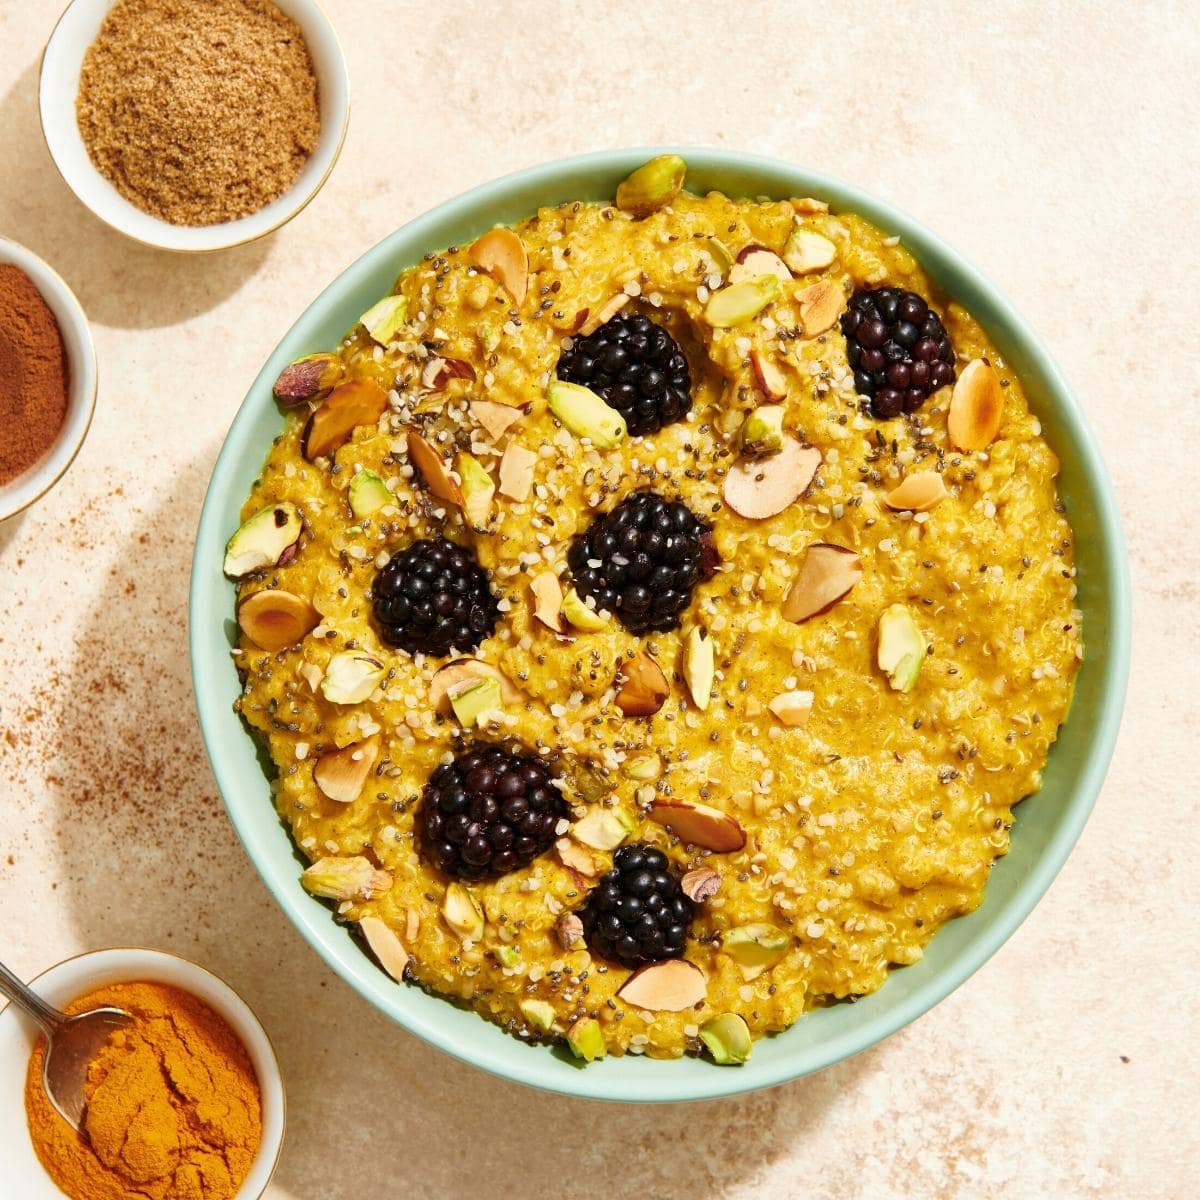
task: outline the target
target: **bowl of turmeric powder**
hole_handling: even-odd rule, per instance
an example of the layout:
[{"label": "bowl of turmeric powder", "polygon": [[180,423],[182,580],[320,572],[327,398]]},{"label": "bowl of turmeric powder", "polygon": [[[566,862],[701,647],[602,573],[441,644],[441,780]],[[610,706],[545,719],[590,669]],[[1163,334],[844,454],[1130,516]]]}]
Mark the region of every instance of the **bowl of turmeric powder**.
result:
[{"label": "bowl of turmeric powder", "polygon": [[0,430],[0,523],[42,498],[66,472],[85,440],[94,409],[97,387],[96,355],[87,317],[68,285],[49,265],[21,245],[0,237]]},{"label": "bowl of turmeric powder", "polygon": [[107,949],[65,960],[31,981],[38,994],[70,1014],[109,1004],[130,1013],[134,1022],[114,1033],[89,1070],[85,1093],[88,1104],[78,1133],[52,1107],[40,1083],[44,1046],[36,1025],[11,1005],[0,1012],[0,1109],[14,1118],[0,1124],[0,1161],[5,1164],[4,1194],[33,1200],[143,1200],[147,1197],[204,1196],[208,1200],[256,1200],[264,1193],[277,1163],[284,1132],[284,1096],[278,1065],[268,1037],[248,1006],[229,986],[199,966],[157,950]]}]

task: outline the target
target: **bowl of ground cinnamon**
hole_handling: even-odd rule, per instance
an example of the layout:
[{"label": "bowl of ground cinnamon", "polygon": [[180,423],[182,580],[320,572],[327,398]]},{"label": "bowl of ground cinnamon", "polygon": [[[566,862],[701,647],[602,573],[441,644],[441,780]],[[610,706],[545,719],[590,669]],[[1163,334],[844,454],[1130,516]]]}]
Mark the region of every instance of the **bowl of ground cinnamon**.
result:
[{"label": "bowl of ground cinnamon", "polygon": [[106,223],[141,242],[176,251],[211,251],[244,243],[271,232],[300,212],[322,187],[341,149],[349,114],[348,77],[343,53],[330,21],[316,0],[74,0],[59,19],[43,54],[39,85],[41,122],[47,146],[58,169],[81,201]]},{"label": "bowl of ground cinnamon", "polygon": [[20,244],[0,238],[0,491],[0,522],[18,513],[42,497],[63,476],[83,444],[94,410],[97,382],[95,350],[86,316],[70,288],[50,266]]},{"label": "bowl of ground cinnamon", "polygon": [[277,1062],[266,1034],[248,1007],[228,985],[194,964],[154,950],[109,949],[66,960],[34,980],[35,991],[70,1014],[109,1004],[130,1013],[134,1021],[113,1033],[89,1069],[85,1089],[87,1101],[79,1132],[66,1122],[45,1097],[41,1080],[43,1042],[36,1026],[12,1006],[0,1012],[0,1108],[11,1117],[0,1125],[0,1157],[6,1175],[0,1193],[36,1200],[258,1200],[274,1172],[284,1133],[284,1098]]}]

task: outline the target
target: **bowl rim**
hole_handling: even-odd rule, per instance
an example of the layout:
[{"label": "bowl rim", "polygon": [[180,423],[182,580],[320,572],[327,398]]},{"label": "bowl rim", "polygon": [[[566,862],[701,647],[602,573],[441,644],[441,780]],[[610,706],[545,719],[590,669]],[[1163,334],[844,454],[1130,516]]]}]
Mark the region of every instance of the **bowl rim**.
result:
[{"label": "bowl rim", "polygon": [[[349,265],[302,312],[257,376],[235,417],[216,462],[199,523],[189,594],[190,655],[199,724],[216,781],[237,834],[272,896],[316,952],[336,974],[399,1025],[444,1052],[502,1078],[578,1098],[644,1102],[683,1102],[718,1098],[774,1086],[824,1068],[864,1050],[915,1020],[961,985],[992,956],[1036,906],[1074,847],[1099,793],[1117,740],[1129,670],[1131,626],[1128,560],[1117,505],[1102,458],[1079,403],[1047,349],[1006,297],[971,263],[923,225],[892,204],[832,176],[774,158],[703,146],[657,146],[600,151],[541,163],[505,175],[446,200],[397,229]],[[392,261],[401,244],[426,236],[426,227],[472,217],[482,233],[510,197],[525,189],[563,184],[568,191],[575,171],[604,170],[616,181],[652,156],[674,152],[705,170],[774,181],[764,190],[782,190],[828,198],[839,208],[859,212],[898,235],[927,270],[953,272],[961,285],[946,292],[978,291],[999,315],[990,327],[1004,326],[1012,343],[1021,345],[1046,383],[1046,406],[1054,409],[1067,433],[1058,435],[1079,449],[1080,470],[1101,534],[1102,592],[1111,629],[1093,731],[1085,764],[1072,781],[1062,816],[1017,887],[966,945],[914,990],[855,1029],[844,1029],[807,1048],[800,1067],[784,1058],[752,1060],[734,1070],[713,1068],[698,1082],[694,1076],[678,1083],[649,1065],[635,1087],[591,1070],[572,1072],[571,1082],[541,1077],[539,1053],[513,1040],[528,1056],[528,1065],[474,1046],[468,1054],[438,1020],[387,1005],[383,993],[347,967],[346,948],[362,953],[339,928],[342,942],[334,943],[316,917],[298,906],[264,858],[252,849],[257,837],[230,798],[238,795],[238,777],[222,760],[212,711],[225,703],[217,671],[228,668],[228,652],[210,656],[202,623],[213,588],[210,558],[227,540],[218,511],[223,490],[236,473],[235,450],[283,364],[306,349],[303,334],[312,314],[335,305],[380,258]]]},{"label": "bowl rim", "polygon": [[[89,320],[76,295],[60,274],[43,259],[18,241],[0,235],[0,262],[15,265],[30,278],[58,323],[70,372],[68,382],[68,410],[58,436],[49,449],[29,470],[0,486],[0,524],[29,509],[49,493],[64,477],[84,445],[94,417],[99,385],[98,358]],[[6,508],[6,496],[27,492],[15,507]],[[73,337],[78,343],[76,356],[67,344]]]},{"label": "bowl rim", "polygon": [[[257,1049],[262,1060],[270,1068],[268,1080],[263,1080],[257,1063],[254,1068],[264,1098],[270,1090],[277,1112],[268,1142],[266,1118],[263,1124],[264,1136],[249,1172],[234,1200],[262,1200],[277,1170],[286,1138],[287,1116],[286,1089],[272,1039],[248,1002],[230,983],[209,968],[174,953],[150,947],[110,946],[79,952],[46,967],[26,981],[31,988],[57,973],[83,970],[88,962],[99,969],[111,962],[122,974],[121,982],[152,981],[165,982],[191,994],[217,1011],[229,1024],[250,1055]],[[220,997],[219,1003],[197,992],[189,985],[155,978],[156,964],[169,963],[184,975],[190,974],[205,981],[206,986]],[[13,1001],[7,1001],[0,1009],[0,1019],[10,1014],[19,1021],[30,1020]],[[243,1192],[261,1157],[261,1180],[254,1181],[254,1192]],[[103,984],[87,984],[76,994],[81,995]],[[71,1002],[52,1000],[57,1005]]]},{"label": "bowl rim", "polygon": [[[293,12],[288,13],[301,27],[311,51],[311,31],[316,28],[331,53],[335,87],[327,90],[324,73],[318,73],[319,86],[340,101],[334,110],[336,130],[325,168],[303,190],[297,187],[298,181],[268,205],[275,204],[296,192],[296,201],[278,211],[277,219],[261,228],[256,228],[261,209],[234,220],[203,226],[179,226],[138,208],[119,193],[115,213],[104,211],[93,204],[75,171],[64,163],[62,138],[53,122],[47,122],[44,99],[49,89],[45,65],[57,38],[73,8],[97,0],[68,0],[45,43],[38,61],[38,119],[43,142],[58,174],[77,200],[105,225],[140,245],[173,253],[208,255],[252,243],[277,231],[305,210],[323,189],[339,159],[347,136],[352,102],[348,64],[334,23],[319,0],[285,0],[287,8],[304,9],[311,26]],[[113,187],[88,158],[82,174],[90,183],[107,188]],[[130,227],[125,218],[148,221],[150,229],[162,229],[162,238],[153,238]],[[178,244],[172,240],[182,230],[198,235],[213,234],[198,245]],[[98,0],[111,10],[118,0]],[[225,238],[216,237],[217,231],[228,231]]]}]

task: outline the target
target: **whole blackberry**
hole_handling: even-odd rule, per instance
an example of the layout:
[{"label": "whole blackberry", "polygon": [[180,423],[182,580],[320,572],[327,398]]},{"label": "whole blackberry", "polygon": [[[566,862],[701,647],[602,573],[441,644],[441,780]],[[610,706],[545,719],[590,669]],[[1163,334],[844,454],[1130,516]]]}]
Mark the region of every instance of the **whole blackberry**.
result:
[{"label": "whole blackberry", "polygon": [[588,949],[595,954],[632,968],[651,962],[682,956],[694,911],[693,904],[683,892],[679,876],[669,867],[665,854],[642,844],[630,844],[617,850],[612,871],[603,876],[579,912]]},{"label": "whole blackberry", "polygon": [[594,598],[598,607],[615,613],[627,629],[636,634],[673,629],[690,601],[696,583],[712,576],[717,562],[710,529],[683,504],[666,500],[652,491],[634,492],[608,513],[597,518],[586,531],[575,538],[567,557],[577,591]]},{"label": "whole blackberry", "polygon": [[540,759],[496,745],[475,747],[435,770],[423,791],[417,823],[426,853],[446,874],[465,879],[495,878],[526,865],[554,843],[558,823],[566,814],[561,794],[553,785],[551,768]]},{"label": "whole blackberry", "polygon": [[955,381],[955,351],[940,318],[920,295],[903,289],[888,287],[856,291],[840,319],[857,391],[871,401],[871,411],[876,418],[885,419],[916,411],[931,393]]},{"label": "whole blackberry", "polygon": [[670,332],[641,315],[619,313],[591,334],[575,341],[572,349],[561,354],[556,369],[558,379],[588,387],[624,416],[630,436],[651,434],[685,416],[692,407],[690,370],[685,356]]},{"label": "whole blackberry", "polygon": [[411,652],[443,657],[453,650],[471,652],[493,631],[499,610],[487,577],[470,550],[441,538],[419,540],[396,555],[377,573],[372,588],[373,609],[384,642]]}]

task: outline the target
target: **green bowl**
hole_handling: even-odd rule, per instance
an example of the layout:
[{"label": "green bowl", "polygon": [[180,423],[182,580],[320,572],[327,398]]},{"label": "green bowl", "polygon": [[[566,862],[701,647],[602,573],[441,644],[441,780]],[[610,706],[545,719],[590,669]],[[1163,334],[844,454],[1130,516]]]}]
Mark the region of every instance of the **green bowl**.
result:
[{"label": "green bowl", "polygon": [[252,861],[282,909],[329,966],[374,1005],[409,1031],[464,1061],[511,1080],[572,1095],[626,1101],[685,1101],[729,1095],[791,1080],[855,1054],[904,1026],[951,992],[987,960],[1030,912],[1066,859],[1095,801],[1113,750],[1124,698],[1130,651],[1130,602],[1125,549],[1114,497],[1099,453],[1077,401],[1048,353],[1012,306],[960,256],[919,224],[882,201],[830,177],[778,161],[725,151],[685,148],[689,189],[745,196],[815,196],[863,216],[902,240],[944,290],[972,311],[1021,378],[1062,465],[1060,488],[1076,533],[1079,596],[1087,654],[1079,673],[1071,715],[1050,755],[1041,792],[1020,805],[1009,854],[995,865],[980,909],[941,928],[918,964],[894,970],[884,988],[860,1000],[811,1011],[787,1032],[758,1042],[747,1065],[724,1068],[690,1058],[664,1062],[633,1057],[609,1058],[581,1068],[560,1050],[524,1044],[468,1011],[388,979],[333,920],[330,909],[301,889],[297,854],[272,805],[267,775],[254,740],[231,708],[240,688],[232,660],[234,587],[221,573],[224,544],[239,522],[239,510],[282,423],[271,387],[281,368],[301,355],[334,345],[374,301],[390,290],[398,273],[428,251],[468,242],[498,222],[514,222],[541,207],[573,199],[608,199],[622,177],[661,149],[608,151],[537,166],[481,186],[419,217],[367,252],[329,286],[288,331],[249,391],[217,460],[199,524],[190,591],[190,653],[200,726],[228,813]]}]

